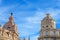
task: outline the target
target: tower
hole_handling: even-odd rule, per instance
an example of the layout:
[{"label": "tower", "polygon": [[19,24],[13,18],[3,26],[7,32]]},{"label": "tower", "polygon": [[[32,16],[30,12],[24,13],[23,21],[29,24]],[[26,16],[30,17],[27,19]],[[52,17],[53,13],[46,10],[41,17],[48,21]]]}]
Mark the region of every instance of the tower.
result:
[{"label": "tower", "polygon": [[44,29],[56,29],[56,23],[54,19],[52,18],[50,14],[46,14],[46,16],[41,22],[41,30]]},{"label": "tower", "polygon": [[[42,19],[44,20],[41,21],[41,26],[40,37],[39,36],[38,40],[48,40],[49,39],[50,40],[54,39],[54,34],[56,31],[56,23],[54,19],[52,18],[50,14],[46,14],[46,17]],[[56,35],[56,34],[55,33],[55,35]],[[51,37],[52,37],[52,38],[51,39]]]},{"label": "tower", "polygon": [[17,27],[14,21],[13,14],[12,12],[9,18],[9,20],[3,27],[3,36],[6,37],[6,40],[19,40]]}]

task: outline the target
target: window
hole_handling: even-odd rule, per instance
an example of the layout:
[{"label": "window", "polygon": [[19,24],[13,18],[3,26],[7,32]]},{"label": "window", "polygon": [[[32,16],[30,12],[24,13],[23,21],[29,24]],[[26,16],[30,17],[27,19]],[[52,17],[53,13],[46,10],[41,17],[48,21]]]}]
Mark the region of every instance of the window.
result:
[{"label": "window", "polygon": [[60,31],[59,34],[60,36]]},{"label": "window", "polygon": [[43,28],[45,27],[43,26],[42,26]]},{"label": "window", "polygon": [[8,37],[9,37],[9,33],[7,32]]},{"label": "window", "polygon": [[54,32],[54,37],[56,37],[56,32]]},{"label": "window", "polygon": [[44,40],[44,38],[41,39]]},{"label": "window", "polygon": [[48,31],[46,31],[46,35],[48,35]]},{"label": "window", "polygon": [[7,29],[9,30],[10,28],[8,25]]},{"label": "window", "polygon": [[52,26],[51,25],[51,27],[52,27]]},{"label": "window", "polygon": [[48,40],[48,38],[45,39]]},{"label": "window", "polygon": [[49,38],[44,39],[43,37],[42,40],[49,40]]},{"label": "window", "polygon": [[54,40],[56,40],[56,37],[54,37]]},{"label": "window", "polygon": [[46,27],[48,27],[47,25]]},{"label": "window", "polygon": [[56,32],[54,30],[54,40],[56,40]]}]

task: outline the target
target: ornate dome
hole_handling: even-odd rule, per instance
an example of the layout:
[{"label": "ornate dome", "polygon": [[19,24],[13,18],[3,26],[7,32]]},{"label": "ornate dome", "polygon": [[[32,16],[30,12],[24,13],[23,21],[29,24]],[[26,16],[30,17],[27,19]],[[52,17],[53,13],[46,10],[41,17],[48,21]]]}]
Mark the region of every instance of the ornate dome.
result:
[{"label": "ornate dome", "polygon": [[51,20],[55,21],[51,16],[50,14],[46,14],[46,17],[41,21],[48,20],[48,21]]},{"label": "ornate dome", "polygon": [[55,25],[56,25],[55,21],[51,16],[50,14],[46,14],[46,17],[41,21],[41,25],[45,27],[48,26],[51,28],[56,28]]}]

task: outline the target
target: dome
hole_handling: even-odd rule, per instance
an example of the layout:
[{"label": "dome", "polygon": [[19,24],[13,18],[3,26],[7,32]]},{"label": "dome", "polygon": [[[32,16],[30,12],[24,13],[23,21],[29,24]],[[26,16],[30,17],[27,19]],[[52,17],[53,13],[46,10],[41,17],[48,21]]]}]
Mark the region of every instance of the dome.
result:
[{"label": "dome", "polygon": [[48,20],[55,21],[51,16],[50,14],[46,14],[46,17],[41,21]]},{"label": "dome", "polygon": [[47,16],[44,18],[43,19],[41,22],[41,25],[45,27],[49,26],[50,28],[53,27],[51,28],[56,28],[55,25],[56,25],[55,21],[51,16],[49,13],[45,15]]}]

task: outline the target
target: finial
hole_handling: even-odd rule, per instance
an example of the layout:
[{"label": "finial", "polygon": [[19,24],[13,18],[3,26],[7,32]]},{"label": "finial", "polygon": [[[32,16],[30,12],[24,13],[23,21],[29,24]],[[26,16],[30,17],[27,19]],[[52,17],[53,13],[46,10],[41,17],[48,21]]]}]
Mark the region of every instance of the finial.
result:
[{"label": "finial", "polygon": [[14,21],[13,14],[14,13],[9,13],[11,14],[9,18],[10,21]]},{"label": "finial", "polygon": [[12,11],[11,13],[11,17],[13,15]]},{"label": "finial", "polygon": [[48,17],[50,17],[50,14],[48,13],[45,15]]},{"label": "finial", "polygon": [[46,15],[50,15],[48,12]]}]

